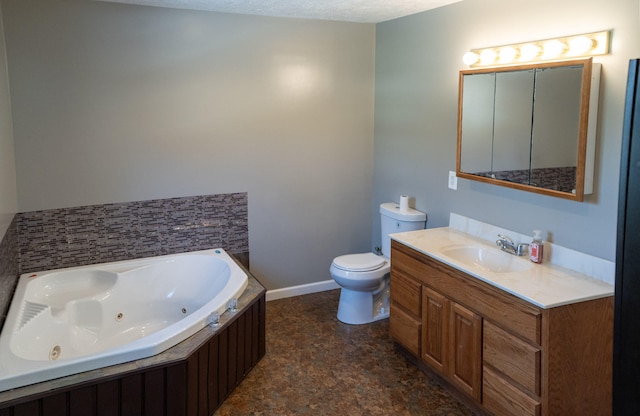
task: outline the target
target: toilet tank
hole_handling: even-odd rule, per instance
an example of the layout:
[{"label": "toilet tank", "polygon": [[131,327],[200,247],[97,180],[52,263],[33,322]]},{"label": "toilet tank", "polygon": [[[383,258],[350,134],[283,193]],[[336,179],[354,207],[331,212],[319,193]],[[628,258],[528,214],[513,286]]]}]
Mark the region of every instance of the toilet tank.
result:
[{"label": "toilet tank", "polygon": [[385,257],[389,258],[391,241],[389,234],[424,229],[426,224],[426,214],[420,211],[411,208],[401,211],[398,203],[384,203],[380,204],[381,226],[382,252]]}]

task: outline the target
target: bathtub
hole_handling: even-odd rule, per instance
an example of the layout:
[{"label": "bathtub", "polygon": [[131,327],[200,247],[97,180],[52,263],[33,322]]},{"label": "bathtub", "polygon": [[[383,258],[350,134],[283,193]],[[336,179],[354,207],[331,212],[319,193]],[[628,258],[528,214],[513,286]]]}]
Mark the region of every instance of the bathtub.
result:
[{"label": "bathtub", "polygon": [[20,278],[0,338],[0,391],[6,390],[155,355],[191,336],[231,308],[247,286],[248,276],[222,248],[202,251],[69,268],[43,272],[23,274]]}]

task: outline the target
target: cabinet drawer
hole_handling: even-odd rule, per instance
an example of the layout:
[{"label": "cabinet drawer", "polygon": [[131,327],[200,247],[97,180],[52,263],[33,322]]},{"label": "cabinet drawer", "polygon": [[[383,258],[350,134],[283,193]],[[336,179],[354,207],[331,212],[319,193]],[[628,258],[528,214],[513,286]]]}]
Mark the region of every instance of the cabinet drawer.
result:
[{"label": "cabinet drawer", "polygon": [[541,354],[540,349],[512,335],[488,321],[485,320],[483,326],[483,358],[485,363],[490,365],[528,390],[535,395],[540,395],[540,360]]},{"label": "cabinet drawer", "polygon": [[416,317],[421,315],[420,309],[421,295],[421,284],[418,282],[398,272],[392,272],[390,288],[390,294],[392,301],[397,305],[401,306]]},{"label": "cabinet drawer", "polygon": [[405,347],[413,354],[418,357],[420,357],[420,344],[421,322],[416,319],[399,308],[392,304],[390,309],[389,328],[391,337]]},{"label": "cabinet drawer", "polygon": [[497,416],[510,416],[514,415],[523,416],[539,416],[541,411],[541,406],[539,402],[533,399],[495,373],[489,368],[485,366],[483,372],[483,379],[482,402],[483,406]]}]

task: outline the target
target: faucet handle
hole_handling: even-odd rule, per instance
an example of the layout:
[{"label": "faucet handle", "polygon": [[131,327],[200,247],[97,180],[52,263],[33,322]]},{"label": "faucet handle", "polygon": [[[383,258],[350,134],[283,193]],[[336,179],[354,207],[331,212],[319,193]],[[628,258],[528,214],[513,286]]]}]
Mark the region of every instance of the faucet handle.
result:
[{"label": "faucet handle", "polygon": [[510,238],[506,236],[499,234],[498,235],[499,240],[497,241],[503,240],[508,242],[512,244],[513,246],[514,242],[511,238]]}]

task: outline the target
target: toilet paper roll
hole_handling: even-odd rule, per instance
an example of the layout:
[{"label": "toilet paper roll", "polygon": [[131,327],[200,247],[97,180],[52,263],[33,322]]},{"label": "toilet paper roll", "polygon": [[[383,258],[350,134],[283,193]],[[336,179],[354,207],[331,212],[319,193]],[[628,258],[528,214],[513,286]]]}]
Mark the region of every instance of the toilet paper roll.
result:
[{"label": "toilet paper roll", "polygon": [[407,211],[409,208],[409,197],[406,195],[402,195],[400,198],[399,207],[400,211]]}]

